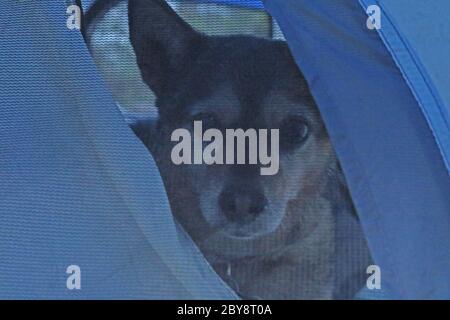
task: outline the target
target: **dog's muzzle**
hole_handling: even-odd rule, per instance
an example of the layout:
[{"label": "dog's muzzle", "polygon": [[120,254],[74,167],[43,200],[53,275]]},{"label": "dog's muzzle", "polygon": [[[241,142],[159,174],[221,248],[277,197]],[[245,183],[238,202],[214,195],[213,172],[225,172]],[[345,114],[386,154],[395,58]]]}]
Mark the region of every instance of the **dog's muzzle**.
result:
[{"label": "dog's muzzle", "polygon": [[248,224],[254,221],[266,208],[268,204],[268,200],[261,191],[250,188],[228,186],[220,194],[218,199],[220,211],[227,220],[232,223],[243,224]]}]

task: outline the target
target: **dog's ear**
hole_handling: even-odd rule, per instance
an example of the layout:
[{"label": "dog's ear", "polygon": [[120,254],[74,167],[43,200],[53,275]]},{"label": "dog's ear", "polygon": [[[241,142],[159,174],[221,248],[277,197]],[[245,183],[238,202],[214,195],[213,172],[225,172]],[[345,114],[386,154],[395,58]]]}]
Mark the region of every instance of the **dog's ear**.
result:
[{"label": "dog's ear", "polygon": [[170,6],[163,0],[129,0],[128,7],[128,14],[130,39],[136,55],[138,65],[144,80],[157,97],[163,95],[166,90],[180,74],[192,58],[193,51],[198,45],[202,36],[194,30],[174,12]]}]

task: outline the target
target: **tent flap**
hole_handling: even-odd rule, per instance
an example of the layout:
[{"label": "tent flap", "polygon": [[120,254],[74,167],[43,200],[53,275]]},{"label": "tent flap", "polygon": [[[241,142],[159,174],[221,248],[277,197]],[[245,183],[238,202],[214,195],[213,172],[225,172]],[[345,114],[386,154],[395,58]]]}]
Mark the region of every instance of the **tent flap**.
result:
[{"label": "tent flap", "polygon": [[[105,299],[109,298],[120,299],[232,299],[237,297],[213,271],[187,236],[178,229],[173,220],[159,172],[149,153],[128,127],[100,77],[79,32],[66,28],[65,1],[17,1],[9,0],[0,2],[0,20],[2,25],[0,53],[0,102],[0,155],[0,298],[31,299],[70,299],[74,298]],[[67,267],[77,265],[81,271],[81,290],[69,290],[66,284],[68,278]]]},{"label": "tent flap", "polygon": [[450,59],[450,26],[448,22],[450,13],[450,2],[444,0],[416,2],[412,7],[409,0],[389,1],[361,0],[364,9],[372,5],[380,6],[382,26],[378,31],[381,38],[391,54],[418,102],[426,119],[435,137],[447,167],[450,173]]},{"label": "tent flap", "polygon": [[[368,29],[366,11],[357,0],[348,1],[266,0],[265,6],[278,22],[285,35],[298,64],[308,81],[313,94],[318,104],[347,179],[348,184],[375,262],[380,266],[382,275],[382,288],[391,298],[449,298],[450,242],[450,180],[445,163],[428,122],[398,67],[376,31]],[[411,6],[402,6],[406,12]],[[435,27],[428,23],[427,30]],[[419,24],[411,29],[424,27]]]}]

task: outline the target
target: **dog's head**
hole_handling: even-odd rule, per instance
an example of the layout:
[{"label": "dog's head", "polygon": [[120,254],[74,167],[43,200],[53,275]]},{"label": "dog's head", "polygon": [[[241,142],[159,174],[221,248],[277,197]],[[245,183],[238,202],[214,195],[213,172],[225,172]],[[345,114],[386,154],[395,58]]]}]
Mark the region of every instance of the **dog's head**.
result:
[{"label": "dog's head", "polygon": [[[290,229],[300,228],[298,224],[306,222],[290,216],[288,208],[296,205],[301,212],[302,205],[319,194],[333,152],[318,111],[305,80],[296,65],[285,42],[244,36],[209,37],[195,31],[185,22],[162,0],[129,0],[130,36],[142,77],[157,97],[159,116],[156,135],[149,135],[145,126],[136,126],[135,131],[148,145],[157,161],[168,189],[169,197],[176,197],[170,205],[177,207],[175,214],[191,235],[206,250],[210,249],[220,255],[239,257],[254,254],[256,250],[267,248],[262,239],[277,239],[287,241]],[[216,128],[225,134],[225,129],[279,129],[279,170],[276,175],[260,175],[260,164],[213,165],[197,164],[176,166],[171,162],[170,151],[175,143],[171,141],[171,133],[178,128],[192,129],[194,120],[202,120],[203,129]]]}]

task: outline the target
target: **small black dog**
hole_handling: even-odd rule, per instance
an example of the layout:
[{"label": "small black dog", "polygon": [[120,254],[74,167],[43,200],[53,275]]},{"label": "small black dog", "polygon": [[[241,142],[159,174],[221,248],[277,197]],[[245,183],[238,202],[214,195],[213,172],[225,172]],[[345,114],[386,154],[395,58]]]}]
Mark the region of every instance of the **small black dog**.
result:
[{"label": "small black dog", "polygon": [[[128,4],[129,34],[143,80],[156,95],[159,117],[156,123],[140,122],[133,125],[133,130],[148,147],[156,160],[164,181],[174,215],[191,236],[215,270],[243,298],[307,298],[320,299],[349,297],[362,285],[364,269],[370,259],[363,239],[358,238],[360,251],[354,254],[365,258],[349,271],[338,267],[341,237],[337,228],[337,215],[344,215],[354,223],[356,218],[338,163],[317,107],[309,91],[307,83],[297,67],[285,42],[246,36],[210,37],[195,31],[162,0],[130,0]],[[174,165],[171,159],[172,142],[171,134],[175,129],[184,128],[191,131],[195,120],[202,121],[204,128],[215,128],[223,132],[228,128],[279,129],[279,172],[272,176],[260,176],[260,165],[239,164],[231,165]]]}]

